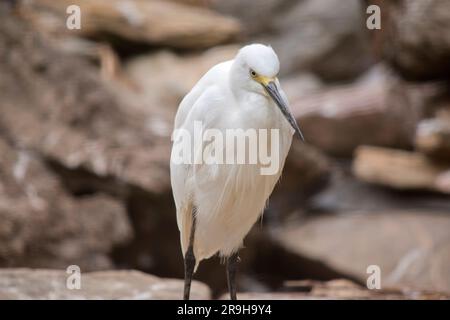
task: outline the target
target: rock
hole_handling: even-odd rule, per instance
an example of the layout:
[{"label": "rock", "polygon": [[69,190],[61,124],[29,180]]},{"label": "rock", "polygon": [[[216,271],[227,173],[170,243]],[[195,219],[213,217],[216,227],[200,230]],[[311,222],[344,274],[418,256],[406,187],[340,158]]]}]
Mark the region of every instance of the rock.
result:
[{"label": "rock", "polygon": [[275,27],[279,34],[270,41],[279,54],[280,59],[283,63],[283,70],[289,70],[289,72],[296,70],[307,70],[317,74],[325,80],[341,80],[353,78],[369,68],[371,63],[368,40],[364,23],[363,9],[360,1],[354,0],[343,2],[335,0],[331,1],[327,0],[309,0],[300,2],[290,1],[285,5],[283,14],[274,21]]},{"label": "rock", "polygon": [[[94,3],[88,0],[64,1],[36,0],[32,2],[24,2],[21,6],[21,14],[35,25],[38,30],[57,35],[63,32],[88,37],[99,37],[112,36],[135,42],[161,46],[167,46],[175,48],[207,48],[230,40],[236,37],[240,31],[239,23],[235,19],[220,15],[206,8],[198,6],[191,6],[176,2],[156,0],[137,0],[133,1],[115,0],[99,0]],[[80,30],[67,30],[66,25],[66,7],[74,4],[80,6],[82,14],[82,25]]]},{"label": "rock", "polygon": [[309,209],[313,212],[344,212],[353,211],[364,212],[378,210],[419,210],[433,212],[450,211],[450,202],[447,194],[424,192],[415,192],[413,197],[410,192],[405,192],[388,188],[384,188],[374,184],[370,184],[360,180],[351,173],[351,163],[345,162],[334,163],[329,182],[326,187],[318,193],[309,198],[307,204]]},{"label": "rock", "polygon": [[[243,26],[243,32],[248,37],[257,35],[270,30],[273,23],[273,17],[279,12],[278,7],[281,5],[282,1],[278,0],[248,0],[243,2],[238,0],[221,1],[219,0],[211,0],[211,7],[217,11],[223,14],[237,18]],[[272,17],[269,19],[261,19],[261,17]]]},{"label": "rock", "polygon": [[386,19],[382,23],[382,30],[381,41],[384,58],[388,61],[404,76],[411,79],[425,80],[436,79],[448,79],[450,72],[450,39],[447,32],[450,28],[450,2],[443,0],[422,1],[418,0],[398,0],[400,1],[377,2],[381,7],[382,12],[385,12]]},{"label": "rock", "polygon": [[299,73],[292,76],[282,77],[280,80],[281,85],[287,96],[289,101],[298,101],[304,97],[317,92],[324,88],[324,85],[320,79],[315,75],[311,73]]},{"label": "rock", "polygon": [[340,80],[354,78],[367,69],[371,64],[369,39],[365,25],[364,10],[359,0],[344,1],[316,0],[299,1],[289,0],[254,0],[242,2],[237,0],[221,1],[213,1],[213,5],[218,11],[238,18],[245,27],[246,34],[259,41],[272,45],[279,56],[281,62],[281,71],[283,75],[290,74],[300,71],[307,71],[318,74],[322,78],[328,80]]},{"label": "rock", "polygon": [[[375,81],[363,81],[353,84],[326,88],[291,101],[291,109],[298,122],[307,142],[332,155],[350,157],[357,146],[364,144],[404,148],[412,145],[415,129],[421,113],[421,93],[412,88],[408,89],[404,85],[389,77],[382,77]],[[410,91],[415,92],[417,97],[412,98]]]},{"label": "rock", "polygon": [[381,288],[386,289],[393,286],[406,289],[438,291],[450,293],[450,235],[448,231],[450,227],[450,217],[447,212],[405,211],[376,211],[361,213],[350,213],[318,216],[298,223],[292,222],[278,229],[275,236],[286,249],[311,258],[321,260],[332,269],[357,277],[364,284],[369,275],[365,272],[369,265],[379,265],[381,272]]},{"label": "rock", "polygon": [[113,267],[113,263],[109,255],[115,246],[126,243],[132,235],[130,224],[124,208],[119,202],[106,195],[85,196],[81,199],[76,199],[66,192],[55,174],[48,169],[38,156],[27,150],[15,150],[0,138],[0,149],[2,156],[0,163],[0,189],[2,194],[0,202],[0,218],[2,222],[0,229],[0,266],[56,267],[64,268],[71,264],[77,264],[87,270],[93,270]]},{"label": "rock", "polygon": [[449,162],[450,160],[450,117],[438,117],[429,119],[422,120],[419,124],[416,132],[415,143],[416,148],[421,152],[433,158]]},{"label": "rock", "polygon": [[[346,299],[359,300],[426,300],[449,299],[449,296],[443,293],[428,292],[424,291],[391,289],[387,290],[369,290],[351,281],[343,279],[339,279],[325,282],[307,280],[293,281],[289,281],[286,288],[289,292],[272,292],[262,293],[244,292],[238,294],[238,299],[245,300],[336,300]],[[220,299],[227,299],[227,295],[223,295]]]},{"label": "rock", "polygon": [[[176,279],[166,279],[132,270],[91,272],[85,273],[81,269],[81,289],[67,289],[66,282],[69,275],[64,270],[28,269],[0,269],[0,299],[7,300],[28,299],[51,300],[128,300],[140,300],[181,299],[183,290],[183,281]],[[191,299],[210,299],[210,291],[207,286],[197,281],[192,282]]]},{"label": "rock", "polygon": [[171,1],[184,4],[187,5],[193,6],[208,7],[209,5],[210,0],[169,0]]},{"label": "rock", "polygon": [[360,179],[364,181],[403,190],[426,190],[437,191],[445,193],[450,193],[450,166],[440,163],[436,163],[419,153],[383,148],[367,146],[361,146],[355,152],[355,157],[353,165],[353,173]]}]

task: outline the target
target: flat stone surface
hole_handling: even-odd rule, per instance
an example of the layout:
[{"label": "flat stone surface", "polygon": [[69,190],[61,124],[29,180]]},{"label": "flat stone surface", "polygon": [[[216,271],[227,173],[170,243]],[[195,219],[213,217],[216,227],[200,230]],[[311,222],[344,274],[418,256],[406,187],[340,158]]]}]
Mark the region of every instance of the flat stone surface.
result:
[{"label": "flat stone surface", "polygon": [[433,161],[421,153],[394,149],[369,146],[361,146],[356,149],[353,164],[353,171],[357,178],[363,181],[402,190],[424,190],[435,191],[450,194],[450,166],[447,164]]},{"label": "flat stone surface", "polygon": [[363,284],[369,276],[366,271],[368,266],[373,265],[379,266],[381,271],[381,288],[392,286],[442,292],[450,292],[450,215],[446,212],[439,213],[423,211],[419,212],[409,211],[394,210],[390,211],[375,211],[363,213],[323,215],[300,223],[291,223],[279,229],[275,236],[285,248],[301,255],[320,260],[330,267],[338,271],[358,278]]},{"label": "flat stone surface", "polygon": [[[0,269],[0,299],[41,299],[45,300],[64,299],[85,299],[89,300],[106,299],[146,300],[169,299],[181,299],[183,291],[183,281],[178,279],[166,279],[132,270],[90,272],[81,274],[81,288],[71,290],[67,288],[66,283],[67,279],[70,275],[63,270],[37,269]],[[198,281],[194,281],[191,290],[191,299],[210,299],[210,291],[208,287]]]},{"label": "flat stone surface", "polygon": [[[449,299],[450,296],[439,293],[433,293],[424,291],[406,290],[393,289],[383,290],[374,289],[370,290],[348,280],[342,279],[337,279],[331,281],[325,282],[305,280],[297,281],[290,281],[286,283],[287,289],[291,290],[288,292],[247,293],[238,293],[237,298],[243,300],[333,300],[350,299],[357,300],[404,300],[419,299],[424,300]],[[229,299],[227,294],[223,294],[220,299]]]},{"label": "flat stone surface", "polygon": [[[235,39],[240,32],[240,25],[236,19],[219,14],[204,7],[194,6],[169,1],[151,0],[136,0],[132,1],[114,0],[62,0],[58,1],[44,0],[37,0],[30,2],[26,2],[21,5],[22,14],[29,18],[35,25],[36,29],[44,30],[55,35],[60,35],[65,33],[66,9],[69,5],[78,5],[82,13],[82,29],[67,31],[89,37],[101,36],[105,33],[130,41],[155,45],[163,45],[178,48],[203,48],[212,46]],[[43,12],[47,14],[38,14]]]}]

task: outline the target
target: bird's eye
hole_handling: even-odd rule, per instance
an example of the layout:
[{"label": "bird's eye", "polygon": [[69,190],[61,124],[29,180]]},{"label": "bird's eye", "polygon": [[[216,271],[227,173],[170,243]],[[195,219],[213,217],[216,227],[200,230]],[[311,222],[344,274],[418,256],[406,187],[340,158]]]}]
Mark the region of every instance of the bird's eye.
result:
[{"label": "bird's eye", "polygon": [[250,69],[250,74],[253,78],[257,76],[257,73],[253,70]]}]

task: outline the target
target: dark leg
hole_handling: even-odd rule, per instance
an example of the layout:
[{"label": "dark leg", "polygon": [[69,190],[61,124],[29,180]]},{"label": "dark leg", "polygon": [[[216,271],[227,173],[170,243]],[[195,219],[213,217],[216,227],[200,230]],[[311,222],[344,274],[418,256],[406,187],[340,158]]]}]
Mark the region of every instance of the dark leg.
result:
[{"label": "dark leg", "polygon": [[196,261],[193,249],[194,240],[196,223],[195,212],[195,208],[192,212],[192,223],[190,235],[188,248],[185,255],[184,259],[185,271],[184,294],[184,300],[189,300],[191,284],[192,279],[194,271]]},{"label": "dark leg", "polygon": [[228,287],[230,295],[231,300],[236,300],[236,278],[237,264],[239,259],[238,254],[237,252],[228,257],[227,260],[226,265],[227,271],[227,275]]}]

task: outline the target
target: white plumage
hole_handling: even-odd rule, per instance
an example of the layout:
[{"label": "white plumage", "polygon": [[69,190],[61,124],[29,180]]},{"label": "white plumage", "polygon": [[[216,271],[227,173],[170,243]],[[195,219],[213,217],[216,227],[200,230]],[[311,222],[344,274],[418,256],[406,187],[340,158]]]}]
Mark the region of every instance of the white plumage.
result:
[{"label": "white plumage", "polygon": [[[225,129],[279,129],[279,169],[274,175],[262,175],[260,170],[261,164],[179,164],[171,159],[171,180],[177,213],[177,221],[180,234],[183,257],[188,247],[191,232],[193,208],[195,207],[196,221],[193,249],[196,269],[200,261],[218,253],[222,256],[227,257],[236,252],[242,245],[244,238],[263,211],[267,200],[279,178],[291,143],[295,125],[289,123],[286,116],[269,93],[267,86],[269,82],[276,86],[283,103],[287,106],[287,100],[276,77],[279,71],[279,61],[272,48],[258,44],[254,44],[242,48],[234,59],[215,65],[204,75],[182,101],[175,118],[175,129],[185,129],[194,137],[194,122],[200,120],[204,129],[216,128],[225,134]],[[191,149],[194,155],[198,156],[204,153],[194,145]],[[231,146],[225,144],[224,151]],[[174,136],[174,144],[178,140]],[[268,142],[270,148],[270,138]]]}]

